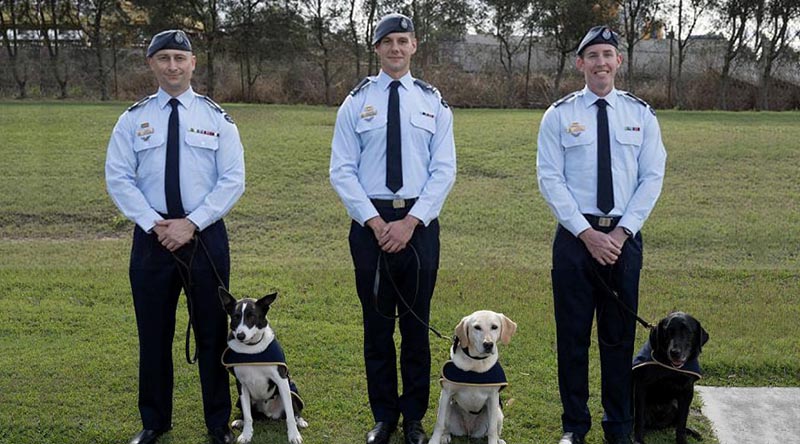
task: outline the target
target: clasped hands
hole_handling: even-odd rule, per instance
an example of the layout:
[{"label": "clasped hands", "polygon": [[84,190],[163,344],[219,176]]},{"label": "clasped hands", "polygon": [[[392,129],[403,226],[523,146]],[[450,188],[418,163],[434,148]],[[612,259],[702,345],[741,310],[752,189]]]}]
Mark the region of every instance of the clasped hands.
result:
[{"label": "clasped hands", "polygon": [[413,235],[414,229],[420,222],[420,220],[410,215],[406,215],[404,218],[396,221],[388,222],[384,221],[380,216],[373,217],[366,222],[366,225],[372,229],[381,250],[387,253],[396,253],[403,250],[407,245]]},{"label": "clasped hands", "polygon": [[590,228],[586,229],[577,236],[582,240],[593,258],[598,261],[601,265],[611,265],[615,264],[622,251],[623,246],[629,236],[618,226],[613,229],[610,233],[606,233]]},{"label": "clasped hands", "polygon": [[156,225],[153,227],[153,231],[157,234],[158,240],[165,248],[171,252],[175,251],[187,244],[192,239],[197,228],[197,226],[187,218],[182,218],[178,219],[168,219],[156,221]]}]

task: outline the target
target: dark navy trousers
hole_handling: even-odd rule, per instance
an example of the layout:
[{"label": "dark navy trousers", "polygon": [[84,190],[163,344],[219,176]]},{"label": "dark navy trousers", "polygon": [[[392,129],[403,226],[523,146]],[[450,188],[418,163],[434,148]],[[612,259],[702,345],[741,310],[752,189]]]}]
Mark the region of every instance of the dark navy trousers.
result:
[{"label": "dark navy trousers", "polygon": [[[134,233],[129,271],[139,339],[139,409],[144,429],[165,430],[171,428],[173,385],[173,364],[172,349],[176,320],[176,308],[183,284],[177,262],[170,252],[159,243],[155,233],[147,233],[137,226]],[[228,373],[219,361],[226,346],[227,330],[227,317],[218,296],[219,282],[201,245],[196,248],[194,240],[176,252],[177,256],[186,263],[192,263],[191,286],[187,293],[191,296],[193,324],[196,344],[206,427],[210,429],[227,427],[231,409]],[[220,220],[199,233],[224,284],[228,288],[230,264],[228,239],[224,223]]]},{"label": "dark navy trousers", "polygon": [[[559,225],[554,239],[552,279],[557,337],[558,371],[559,390],[563,408],[562,425],[564,431],[585,435],[591,427],[591,418],[587,404],[589,396],[589,350],[593,318],[597,319],[601,375],[601,401],[604,409],[603,428],[607,435],[626,435],[630,433],[632,421],[631,365],[635,338],[635,318],[618,304],[598,280],[602,278],[632,310],[637,311],[639,279],[642,262],[642,241],[640,233],[625,242],[621,256],[613,266],[601,266],[591,255],[581,240]],[[610,232],[613,227],[594,227],[605,232]]]},{"label": "dark navy trousers", "polygon": [[[428,329],[409,311],[409,306],[427,325],[430,317],[430,303],[436,280],[439,262],[439,220],[433,220],[428,226],[418,225],[407,247],[399,253],[382,255],[372,230],[355,222],[351,224],[349,243],[355,268],[356,288],[362,307],[364,334],[364,351],[369,401],[375,421],[397,422],[401,413],[405,421],[422,419],[427,409],[429,399],[431,362]],[[398,385],[394,336],[396,313],[401,315],[398,320],[401,336],[400,365],[402,381],[402,394],[398,396]],[[402,219],[409,209],[377,208],[380,214],[387,222]],[[379,288],[377,298],[374,293],[377,265],[381,256]],[[419,257],[418,267],[414,249]]]}]

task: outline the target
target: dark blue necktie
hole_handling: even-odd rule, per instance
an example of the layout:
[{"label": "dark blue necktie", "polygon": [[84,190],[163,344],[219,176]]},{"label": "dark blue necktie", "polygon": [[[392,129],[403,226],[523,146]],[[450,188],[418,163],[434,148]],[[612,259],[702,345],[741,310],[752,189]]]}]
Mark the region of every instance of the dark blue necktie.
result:
[{"label": "dark blue necktie", "polygon": [[395,79],[390,85],[390,91],[388,105],[387,139],[386,152],[386,186],[393,192],[397,192],[403,185],[401,150],[400,114],[399,105],[399,99],[398,88],[401,83]]},{"label": "dark blue necktie", "polygon": [[169,119],[167,142],[167,148],[165,170],[165,190],[167,209],[169,218],[183,218],[185,214],[182,204],[180,189],[179,154],[179,117],[178,106],[180,102],[175,98],[171,98],[169,103],[172,108]]},{"label": "dark blue necktie", "polygon": [[598,106],[597,121],[597,140],[598,151],[597,155],[598,163],[597,190],[597,206],[603,213],[608,214],[614,207],[613,183],[612,176],[610,146],[608,119],[606,107],[608,103],[603,99],[599,99],[594,103]]}]

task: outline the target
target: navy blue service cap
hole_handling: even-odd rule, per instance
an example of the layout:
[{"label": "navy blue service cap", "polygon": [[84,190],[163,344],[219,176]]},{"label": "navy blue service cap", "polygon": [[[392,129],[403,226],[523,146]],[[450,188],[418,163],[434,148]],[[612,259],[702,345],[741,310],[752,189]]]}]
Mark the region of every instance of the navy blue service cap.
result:
[{"label": "navy blue service cap", "polygon": [[589,46],[597,44],[609,44],[617,48],[619,47],[619,36],[609,27],[604,25],[592,27],[582,40],[577,49],[577,54],[581,55],[584,49]]},{"label": "navy blue service cap", "polygon": [[192,52],[190,40],[184,31],[178,30],[166,30],[157,34],[153,37],[147,50],[146,57],[150,58],[157,52],[164,49],[172,49]]},{"label": "navy blue service cap", "polygon": [[402,14],[397,13],[394,13],[383,16],[377,25],[372,44],[374,46],[378,44],[386,35],[399,32],[414,32],[414,28],[413,23],[410,18]]}]

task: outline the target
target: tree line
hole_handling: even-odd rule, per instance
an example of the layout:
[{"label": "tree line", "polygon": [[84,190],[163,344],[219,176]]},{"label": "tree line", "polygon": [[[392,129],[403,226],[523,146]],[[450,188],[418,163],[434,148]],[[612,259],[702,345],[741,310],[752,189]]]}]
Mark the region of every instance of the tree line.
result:
[{"label": "tree line", "polygon": [[[712,82],[714,101],[704,106],[726,109],[741,107],[732,103],[742,87],[731,74],[739,61],[748,57],[759,68],[750,108],[769,109],[775,83],[776,61],[796,56],[800,30],[800,0],[265,0],[0,0],[0,32],[4,49],[1,72],[5,94],[23,98],[34,96],[123,98],[148,91],[148,74],[141,59],[151,36],[162,29],[179,28],[188,32],[201,65],[196,78],[205,94],[225,100],[337,104],[347,89],[365,75],[376,73],[378,64],[370,43],[377,20],[385,13],[399,11],[413,18],[420,47],[413,61],[414,76],[445,82],[459,78],[459,88],[471,82],[471,97],[494,97],[489,103],[464,103],[479,106],[522,106],[545,103],[578,84],[573,69],[574,50],[588,28],[597,24],[609,24],[620,33],[625,61],[623,87],[646,96],[651,87],[636,70],[636,46],[644,39],[668,36],[675,45],[675,61],[666,80],[667,106],[686,107],[693,90],[682,67],[700,26],[711,29],[725,44],[721,67]],[[477,73],[457,73],[442,52],[452,43],[476,33],[494,37],[499,64]],[[547,73],[532,72],[533,45],[545,45],[556,66]],[[45,91],[52,84],[54,92]]]}]

